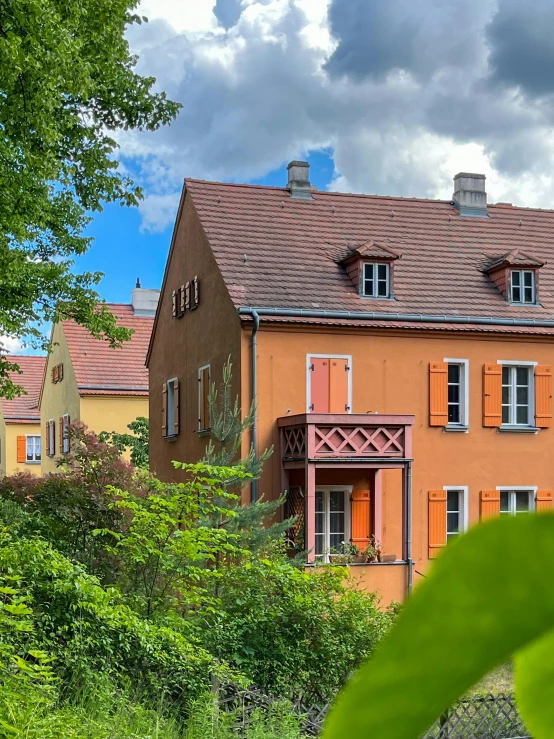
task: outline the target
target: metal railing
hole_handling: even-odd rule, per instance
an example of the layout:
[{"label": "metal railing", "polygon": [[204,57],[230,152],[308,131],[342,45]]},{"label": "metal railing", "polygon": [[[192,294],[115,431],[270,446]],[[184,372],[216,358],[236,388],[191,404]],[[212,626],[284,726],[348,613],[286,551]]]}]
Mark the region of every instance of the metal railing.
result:
[{"label": "metal railing", "polygon": [[[516,708],[515,697],[511,694],[500,693],[462,699],[443,714],[420,739],[531,739]],[[237,718],[237,733],[240,737],[247,730],[251,715],[257,709],[270,707],[281,699],[254,688],[243,689],[233,685],[226,685],[219,688],[219,703],[221,710],[234,712]],[[291,708],[300,718],[303,730],[307,736],[318,737],[322,732],[326,715],[331,707],[329,703],[322,706],[306,704],[301,701],[291,702]]]}]

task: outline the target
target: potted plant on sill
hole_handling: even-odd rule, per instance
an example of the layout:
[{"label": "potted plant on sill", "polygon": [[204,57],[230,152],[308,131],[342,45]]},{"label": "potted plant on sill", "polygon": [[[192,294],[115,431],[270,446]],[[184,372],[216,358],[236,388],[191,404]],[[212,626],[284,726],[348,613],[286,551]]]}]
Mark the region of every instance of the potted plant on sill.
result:
[{"label": "potted plant on sill", "polygon": [[375,535],[371,535],[369,543],[364,551],[365,561],[369,563],[377,561],[380,562],[382,550],[381,543],[376,539]]}]

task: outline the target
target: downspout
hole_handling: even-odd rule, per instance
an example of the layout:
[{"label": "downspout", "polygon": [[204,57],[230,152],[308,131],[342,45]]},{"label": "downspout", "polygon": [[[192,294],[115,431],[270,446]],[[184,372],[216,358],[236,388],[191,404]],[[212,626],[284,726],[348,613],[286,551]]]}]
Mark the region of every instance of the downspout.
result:
[{"label": "downspout", "polygon": [[407,464],[406,477],[406,557],[408,565],[408,581],[407,583],[408,597],[411,596],[413,588],[413,572],[412,549],[412,463],[410,460]]},{"label": "downspout", "polygon": [[[257,458],[257,429],[258,431],[257,412],[257,334],[260,323],[260,318],[258,313],[255,309],[251,309],[250,313],[254,323],[252,333],[251,352],[252,350],[251,363],[252,404],[255,404],[255,411],[252,425],[251,434],[252,447],[254,455],[254,462]],[[251,502],[254,503],[257,501],[258,488],[258,480],[253,479],[251,489]]]}]

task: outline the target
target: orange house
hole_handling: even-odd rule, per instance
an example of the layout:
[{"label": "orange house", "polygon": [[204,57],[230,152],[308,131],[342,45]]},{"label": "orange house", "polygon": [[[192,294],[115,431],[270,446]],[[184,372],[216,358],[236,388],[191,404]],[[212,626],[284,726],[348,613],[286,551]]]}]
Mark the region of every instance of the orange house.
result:
[{"label": "orange house", "polygon": [[245,412],[254,397],[259,412],[250,440],[258,453],[273,444],[275,451],[262,476],[244,495],[274,497],[288,490],[285,514],[298,514],[294,545],[306,548],[311,563],[336,560],[352,544],[363,550],[375,539],[381,544],[381,561],[352,565],[368,587],[380,590],[386,601],[402,598],[440,549],[484,516],[523,515],[552,506],[552,366],[554,362],[554,267],[549,259],[554,245],[554,212],[487,203],[484,175],[460,174],[455,177],[453,199],[440,201],[318,192],[310,186],[307,163],[291,162],[287,187],[275,188],[185,180],[147,361],[150,376],[151,468],[164,479],[176,478],[172,460],[194,461],[202,455],[209,435],[206,398],[210,383],[220,381],[223,364],[231,356],[236,393]]}]

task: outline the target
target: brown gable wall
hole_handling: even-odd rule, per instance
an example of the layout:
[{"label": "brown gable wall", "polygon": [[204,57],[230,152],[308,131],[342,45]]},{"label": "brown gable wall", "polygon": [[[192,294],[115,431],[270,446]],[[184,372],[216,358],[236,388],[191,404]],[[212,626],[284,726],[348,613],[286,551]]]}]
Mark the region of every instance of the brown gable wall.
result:
[{"label": "brown gable wall", "polygon": [[[149,362],[150,444],[150,464],[152,471],[164,480],[182,479],[182,473],[176,472],[172,464],[172,460],[193,462],[202,457],[209,437],[198,435],[198,368],[210,363],[212,381],[220,385],[223,366],[230,355],[233,366],[234,394],[239,394],[241,369],[240,356],[240,323],[236,310],[232,304],[190,196],[186,193],[175,232],[173,245],[161,295]],[[174,377],[179,378],[180,394],[180,433],[172,442],[162,437],[162,387],[164,382]],[[180,318],[172,317],[172,292],[198,275],[200,294],[199,307]]]}]

